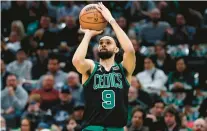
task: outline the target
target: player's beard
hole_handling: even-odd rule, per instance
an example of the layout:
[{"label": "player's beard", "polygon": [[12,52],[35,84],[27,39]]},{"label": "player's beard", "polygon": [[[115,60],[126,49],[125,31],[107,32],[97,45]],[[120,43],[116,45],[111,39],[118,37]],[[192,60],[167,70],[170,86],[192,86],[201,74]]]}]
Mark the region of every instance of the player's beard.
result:
[{"label": "player's beard", "polygon": [[101,51],[98,51],[98,54],[99,58],[103,59],[103,60],[111,58],[113,56],[113,52],[111,51],[103,51],[105,52]]}]

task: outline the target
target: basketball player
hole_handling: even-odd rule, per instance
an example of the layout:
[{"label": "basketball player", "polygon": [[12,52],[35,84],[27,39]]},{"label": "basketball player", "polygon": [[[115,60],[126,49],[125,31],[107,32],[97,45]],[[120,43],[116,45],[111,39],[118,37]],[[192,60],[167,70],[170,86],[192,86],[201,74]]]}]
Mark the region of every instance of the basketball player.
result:
[{"label": "basketball player", "polygon": [[121,63],[116,63],[114,59],[116,54],[119,50],[115,41],[112,37],[108,36],[102,37],[99,41],[98,50],[98,54],[100,58],[99,63],[89,59],[85,59],[90,39],[94,36],[99,34],[103,31],[98,31],[90,30],[86,29],[82,30],[85,34],[83,39],[76,51],[73,57],[73,63],[76,68],[82,75],[82,83],[84,88],[85,110],[83,118],[83,131],[124,131],[123,127],[127,124],[128,94],[129,85],[135,66],[135,52],[132,44],[127,36],[123,30],[121,29],[112,16],[110,12],[102,3],[98,3],[96,8],[101,12],[105,19],[109,22],[113,29],[117,37],[120,44],[124,51],[123,60]]}]

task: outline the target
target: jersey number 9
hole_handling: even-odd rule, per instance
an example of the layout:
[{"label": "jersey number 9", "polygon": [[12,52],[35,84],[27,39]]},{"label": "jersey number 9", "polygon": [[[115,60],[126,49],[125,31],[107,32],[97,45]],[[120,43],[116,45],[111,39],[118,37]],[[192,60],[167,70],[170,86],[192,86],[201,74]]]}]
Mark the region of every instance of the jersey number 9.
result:
[{"label": "jersey number 9", "polygon": [[111,109],[115,107],[115,92],[112,90],[104,90],[102,93],[102,99],[103,103],[102,101],[102,107],[105,109]]}]

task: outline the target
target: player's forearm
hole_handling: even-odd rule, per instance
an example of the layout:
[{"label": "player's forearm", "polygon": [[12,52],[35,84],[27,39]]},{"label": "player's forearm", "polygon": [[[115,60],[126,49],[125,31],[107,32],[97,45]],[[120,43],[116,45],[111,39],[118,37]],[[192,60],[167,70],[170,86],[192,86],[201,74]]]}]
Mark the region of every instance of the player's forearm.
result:
[{"label": "player's forearm", "polygon": [[89,44],[91,37],[89,34],[85,34],[83,39],[76,51],[73,57],[73,62],[78,62],[79,61],[80,62],[84,60],[86,56]]},{"label": "player's forearm", "polygon": [[127,52],[129,53],[133,53],[135,52],[132,44],[130,40],[126,34],[120,27],[115,20],[113,20],[110,22],[113,29],[116,35],[118,40],[119,40],[120,43],[122,48],[123,48],[124,52],[127,53]]}]

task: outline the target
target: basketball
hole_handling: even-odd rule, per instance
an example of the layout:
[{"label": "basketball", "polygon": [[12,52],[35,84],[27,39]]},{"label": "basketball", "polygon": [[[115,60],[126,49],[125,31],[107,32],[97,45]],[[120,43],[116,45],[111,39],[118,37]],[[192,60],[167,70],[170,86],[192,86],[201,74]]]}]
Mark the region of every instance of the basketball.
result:
[{"label": "basketball", "polygon": [[79,21],[82,28],[84,29],[97,30],[97,31],[102,30],[107,26],[107,22],[100,12],[97,10],[95,6],[97,4],[90,4],[86,6],[81,10],[79,17]]}]

